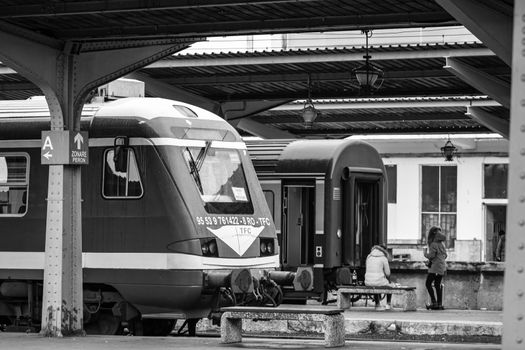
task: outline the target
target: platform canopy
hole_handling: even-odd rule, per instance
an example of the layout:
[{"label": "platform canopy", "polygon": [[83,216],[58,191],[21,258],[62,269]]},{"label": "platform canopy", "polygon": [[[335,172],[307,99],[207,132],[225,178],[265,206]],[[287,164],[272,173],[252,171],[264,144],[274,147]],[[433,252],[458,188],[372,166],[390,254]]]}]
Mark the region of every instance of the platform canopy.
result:
[{"label": "platform canopy", "polygon": [[[0,0],[0,27],[8,26],[44,35],[60,42],[74,42],[80,50],[107,50],[129,40],[157,40],[161,38],[203,38],[238,34],[291,33],[351,30],[450,26],[464,25],[484,43],[442,43],[438,44],[377,46],[370,48],[371,62],[384,72],[381,87],[372,91],[360,89],[353,70],[363,64],[364,46],[309,50],[288,50],[179,55],[166,58],[136,72],[134,77],[145,81],[147,95],[184,99],[188,102],[199,104],[220,114],[245,134],[267,137],[342,137],[358,133],[442,132],[483,132],[492,131],[507,134],[509,116],[510,74],[507,43],[511,27],[497,25],[505,18],[512,24],[513,0],[494,1],[486,0],[417,0],[408,2],[401,0],[289,0],[235,1],[207,0],[187,2],[169,1],[142,2],[137,0],[103,1],[34,1],[20,5],[17,0]],[[6,66],[0,66],[0,99],[21,99],[42,93],[34,85]],[[310,128],[305,128],[301,113],[308,90],[308,79],[314,104],[320,113]]]}]

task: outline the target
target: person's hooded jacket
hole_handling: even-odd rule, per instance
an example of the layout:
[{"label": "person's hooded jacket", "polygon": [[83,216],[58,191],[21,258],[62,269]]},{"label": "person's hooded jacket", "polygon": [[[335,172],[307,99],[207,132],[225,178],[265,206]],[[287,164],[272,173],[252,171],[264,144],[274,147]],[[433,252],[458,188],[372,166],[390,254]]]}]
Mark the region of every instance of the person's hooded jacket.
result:
[{"label": "person's hooded jacket", "polygon": [[382,247],[377,245],[372,247],[372,249],[366,260],[365,285],[370,286],[390,286],[390,271],[388,259],[388,252]]},{"label": "person's hooded jacket", "polygon": [[441,275],[444,275],[446,270],[446,263],[445,261],[447,257],[446,249],[444,243],[446,239],[445,235],[439,231],[435,237],[433,241],[430,243],[428,251],[424,255],[432,263],[427,273],[433,273]]}]

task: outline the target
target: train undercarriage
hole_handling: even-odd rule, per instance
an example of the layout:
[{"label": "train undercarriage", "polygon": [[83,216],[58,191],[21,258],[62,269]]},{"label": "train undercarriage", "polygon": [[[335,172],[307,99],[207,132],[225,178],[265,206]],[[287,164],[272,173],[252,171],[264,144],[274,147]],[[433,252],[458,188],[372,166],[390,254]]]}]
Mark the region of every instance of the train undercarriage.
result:
[{"label": "train undercarriage", "polygon": [[[150,336],[166,336],[173,332],[177,321],[173,313],[143,315],[133,304],[129,302],[113,287],[103,284],[84,285],[83,294],[83,329],[88,334],[118,335],[127,334]],[[218,323],[220,319],[220,308],[226,306],[242,305],[259,306],[277,306],[283,301],[282,289],[268,276],[256,279],[247,268],[226,274],[209,274],[207,279],[208,283],[203,292],[203,300],[209,301],[209,309],[208,314],[204,316],[212,319],[214,323]],[[39,332],[42,314],[42,302],[43,288],[42,281],[27,281],[5,280],[0,282],[0,330],[16,332]],[[196,325],[200,317],[196,318],[191,309],[186,313],[177,312],[177,315],[187,315],[177,332],[183,334],[195,335]]]}]

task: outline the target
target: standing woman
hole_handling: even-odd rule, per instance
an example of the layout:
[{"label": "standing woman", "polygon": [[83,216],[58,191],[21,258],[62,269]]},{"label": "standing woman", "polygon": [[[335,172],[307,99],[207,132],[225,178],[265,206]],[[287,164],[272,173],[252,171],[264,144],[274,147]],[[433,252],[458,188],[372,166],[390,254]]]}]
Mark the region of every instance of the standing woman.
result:
[{"label": "standing woman", "polygon": [[[425,256],[429,261],[429,267],[426,282],[426,287],[431,299],[431,305],[427,305],[427,309],[438,310],[443,310],[444,308],[442,304],[443,292],[441,284],[446,271],[446,266],[445,259],[447,258],[446,249],[444,243],[446,239],[445,235],[441,231],[441,227],[432,227],[429,231],[427,240],[428,244],[428,251],[423,252]],[[436,292],[434,295],[434,288]]]}]

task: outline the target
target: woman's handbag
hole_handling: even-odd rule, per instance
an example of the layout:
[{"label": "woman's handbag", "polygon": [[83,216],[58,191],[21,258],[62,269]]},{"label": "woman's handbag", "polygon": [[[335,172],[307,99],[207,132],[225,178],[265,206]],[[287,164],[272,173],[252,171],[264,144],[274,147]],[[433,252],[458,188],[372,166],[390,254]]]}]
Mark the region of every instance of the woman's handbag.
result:
[{"label": "woman's handbag", "polygon": [[432,264],[432,261],[428,260],[425,262],[425,265],[429,268],[431,268]]}]

